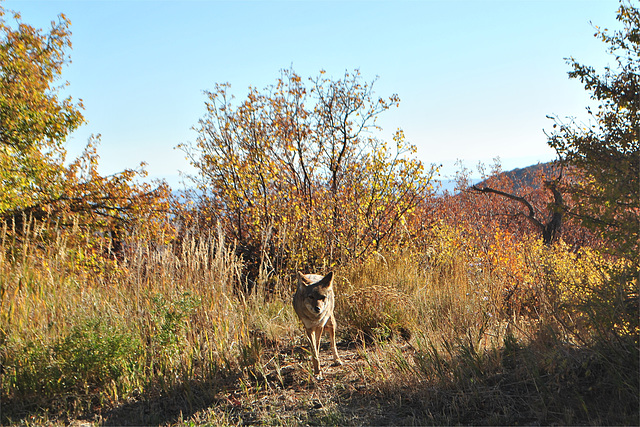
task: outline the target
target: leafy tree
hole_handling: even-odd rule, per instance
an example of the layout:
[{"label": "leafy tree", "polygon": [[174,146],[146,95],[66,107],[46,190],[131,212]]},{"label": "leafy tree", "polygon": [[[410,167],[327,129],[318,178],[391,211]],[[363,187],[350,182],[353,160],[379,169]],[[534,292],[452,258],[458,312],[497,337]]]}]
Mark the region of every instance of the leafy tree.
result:
[{"label": "leafy tree", "polygon": [[589,289],[590,297],[581,307],[595,322],[604,337],[613,331],[632,338],[637,359],[639,325],[638,320],[638,275],[640,271],[640,147],[638,141],[639,130],[640,82],[640,11],[629,2],[622,0],[616,16],[623,29],[612,32],[598,28],[595,35],[608,45],[608,51],[614,59],[614,66],[606,66],[603,74],[598,74],[593,67],[582,65],[572,57],[568,61],[572,68],[569,77],[581,80],[596,106],[586,108],[591,121],[587,124],[579,125],[573,121],[566,123],[556,118],[553,132],[549,137],[549,145],[557,150],[562,163],[577,167],[585,178],[568,182],[567,189],[575,202],[575,208],[568,211],[602,236],[608,250],[618,260],[604,273],[608,279],[606,286]]},{"label": "leafy tree", "polygon": [[191,177],[200,190],[200,209],[205,217],[227,227],[228,234],[238,242],[246,260],[256,263],[277,262],[300,267],[307,263],[343,261],[359,257],[396,242],[403,224],[419,201],[431,192],[430,178],[436,169],[426,170],[421,162],[411,157],[416,148],[406,142],[401,131],[397,132],[391,145],[373,136],[377,116],[400,101],[395,94],[387,99],[373,97],[373,83],[364,83],[359,72],[348,73],[338,80],[327,79],[324,72],[306,83],[292,70],[284,70],[276,83],[262,91],[250,87],[246,100],[235,105],[229,84],[218,84],[214,92],[207,92],[207,112],[196,128],[199,134],[196,144],[180,146],[200,173]]},{"label": "leafy tree", "polygon": [[606,66],[603,74],[598,74],[594,68],[581,64],[571,57],[568,62],[572,68],[569,77],[581,81],[597,106],[587,108],[590,124],[579,125],[573,121],[565,123],[555,117],[554,131],[549,137],[549,145],[557,151],[561,162],[575,166],[585,174],[585,178],[570,182],[566,189],[577,203],[570,213],[582,219],[584,224],[601,233],[617,254],[633,259],[637,271],[640,249],[638,245],[640,225],[640,148],[638,143],[640,94],[640,11],[624,0],[619,7],[617,18],[623,26],[622,30],[611,32],[597,28],[596,36],[608,45],[608,52],[612,55],[616,67]]},{"label": "leafy tree", "polygon": [[46,33],[21,21],[19,13],[12,13],[16,22],[14,27],[5,21],[6,10],[0,5],[0,212],[17,209],[32,205],[40,199],[58,191],[63,176],[62,163],[65,153],[63,142],[68,135],[84,122],[81,102],[74,103],[71,97],[60,99],[60,91],[67,83],[55,87],[55,82],[60,79],[62,67],[70,61],[66,50],[71,47],[69,21],[63,14],[59,16],[58,22],[52,22],[51,29]]},{"label": "leafy tree", "polygon": [[70,22],[62,13],[46,33],[21,21],[19,13],[11,12],[16,23],[9,26],[4,17],[9,13],[0,5],[0,219],[20,232],[25,220],[45,220],[52,217],[61,225],[79,226],[90,239],[109,239],[111,248],[120,253],[126,232],[140,226],[152,234],[168,227],[165,217],[169,207],[169,188],[163,181],[154,185],[136,182],[136,178],[145,175],[142,164],[139,170],[128,169],[110,176],[101,176],[98,172],[98,157],[96,149],[99,137],[91,137],[83,154],[65,167],[66,152],[63,144],[68,135],[84,122],[81,101],[75,104],[71,97],[61,99],[60,91],[69,83],[54,85],[61,77],[63,66],[70,61],[67,50],[71,48]]}]

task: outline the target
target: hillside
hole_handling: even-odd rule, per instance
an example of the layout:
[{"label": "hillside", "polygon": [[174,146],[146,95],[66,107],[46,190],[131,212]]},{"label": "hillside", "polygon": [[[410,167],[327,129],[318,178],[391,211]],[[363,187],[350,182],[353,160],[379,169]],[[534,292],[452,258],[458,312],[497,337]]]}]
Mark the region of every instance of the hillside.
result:
[{"label": "hillside", "polygon": [[[513,182],[515,191],[522,187],[529,187],[536,184],[535,178],[538,174],[542,173],[550,177],[554,173],[555,163],[553,162],[547,162],[545,163],[540,163],[521,168],[516,168],[512,170],[503,172],[498,175],[498,178],[503,177]],[[487,180],[481,180],[474,184],[483,187],[487,185]]]}]

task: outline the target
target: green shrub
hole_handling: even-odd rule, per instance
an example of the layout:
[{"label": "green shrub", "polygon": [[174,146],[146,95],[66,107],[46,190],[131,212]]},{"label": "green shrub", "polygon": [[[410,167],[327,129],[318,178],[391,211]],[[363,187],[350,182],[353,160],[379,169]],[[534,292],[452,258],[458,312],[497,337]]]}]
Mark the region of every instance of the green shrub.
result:
[{"label": "green shrub", "polygon": [[22,348],[17,348],[15,352],[7,351],[5,366],[7,374],[3,388],[15,397],[28,397],[32,396],[49,397],[66,393],[83,394],[92,394],[110,384],[116,384],[121,377],[136,371],[135,361],[142,348],[138,339],[131,334],[117,329],[101,318],[86,319],[71,329],[68,334],[51,343],[45,343],[34,341],[27,342]]},{"label": "green shrub", "polygon": [[177,344],[184,328],[186,320],[201,304],[200,298],[191,294],[190,292],[184,292],[180,298],[174,301],[167,300],[163,295],[157,295],[152,298],[153,307],[152,312],[155,323],[153,335],[157,344],[161,347],[173,346]]}]

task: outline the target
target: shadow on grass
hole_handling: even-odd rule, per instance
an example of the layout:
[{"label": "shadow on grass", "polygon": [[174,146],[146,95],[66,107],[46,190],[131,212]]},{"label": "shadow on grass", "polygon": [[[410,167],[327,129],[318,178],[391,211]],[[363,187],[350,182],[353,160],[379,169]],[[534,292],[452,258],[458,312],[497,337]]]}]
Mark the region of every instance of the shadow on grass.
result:
[{"label": "shadow on grass", "polygon": [[[180,424],[202,412],[213,407],[224,408],[229,406],[227,413],[231,418],[233,411],[229,399],[225,398],[236,379],[230,377],[223,379],[217,379],[206,381],[190,381],[174,387],[166,391],[151,393],[132,402],[124,404],[103,413],[98,419],[100,425],[127,426]],[[225,418],[221,415],[218,421],[225,422]]]},{"label": "shadow on grass", "polygon": [[353,419],[353,424],[398,425],[640,425],[639,355],[637,337],[630,337],[625,341],[609,342],[581,348],[537,342],[522,346],[512,341],[502,348],[479,355],[462,346],[456,348],[455,357],[437,359],[435,352],[427,354],[418,349],[413,355],[420,369],[413,379],[405,382],[391,381],[379,386],[377,393],[355,395],[346,407],[362,406],[373,408],[362,417]]},{"label": "shadow on grass", "polygon": [[[509,341],[502,348],[478,356],[458,347],[452,357],[438,360],[435,353],[422,349],[406,349],[405,358],[415,363],[409,376],[372,379],[361,368],[368,366],[358,351],[341,349],[346,364],[330,372],[324,381],[315,381],[303,363],[291,364],[274,371],[234,373],[199,381],[190,381],[164,391],[150,392],[133,401],[93,415],[87,419],[102,425],[169,425],[174,424],[245,425],[249,424],[320,425],[607,425],[639,425],[640,419],[638,353],[637,339],[615,345],[599,345],[579,349],[556,345],[550,346],[535,342],[525,346]],[[32,414],[43,413],[42,405],[21,414],[22,424]],[[2,424],[8,422],[3,409]]]},{"label": "shadow on grass", "polygon": [[[284,371],[278,381],[272,374],[244,385],[253,388],[243,392],[238,389],[239,376],[225,385],[205,382],[178,387],[166,395],[123,406],[104,415],[103,423],[107,425],[164,424],[182,423],[187,421],[226,424],[391,425],[638,425],[640,418],[638,356],[637,345],[631,341],[614,346],[601,344],[580,349],[557,345],[548,346],[535,342],[525,346],[509,342],[505,347],[481,357],[472,355],[459,347],[457,356],[450,358],[441,374],[424,366],[407,381],[390,378],[374,381],[362,375],[353,375],[355,365],[366,363],[354,352],[347,368],[338,368],[323,381],[312,381],[301,366]],[[415,349],[406,357],[418,358],[425,356]]]}]

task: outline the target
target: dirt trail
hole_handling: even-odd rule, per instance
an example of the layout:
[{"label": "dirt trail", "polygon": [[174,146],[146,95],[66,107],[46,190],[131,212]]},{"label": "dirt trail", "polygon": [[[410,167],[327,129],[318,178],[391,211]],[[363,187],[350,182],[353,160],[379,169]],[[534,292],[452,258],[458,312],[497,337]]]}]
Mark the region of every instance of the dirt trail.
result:
[{"label": "dirt trail", "polygon": [[261,363],[246,369],[243,374],[209,381],[185,384],[153,397],[149,396],[121,406],[93,420],[103,425],[180,425],[193,423],[198,424],[280,424],[294,425],[335,424],[371,424],[372,415],[381,409],[371,409],[367,396],[371,394],[363,373],[367,365],[363,356],[364,352],[353,345],[339,344],[337,348],[344,365],[333,365],[328,343],[322,343],[320,358],[324,378],[316,379],[313,374],[308,349],[300,346],[289,346],[265,351],[261,358]]}]

